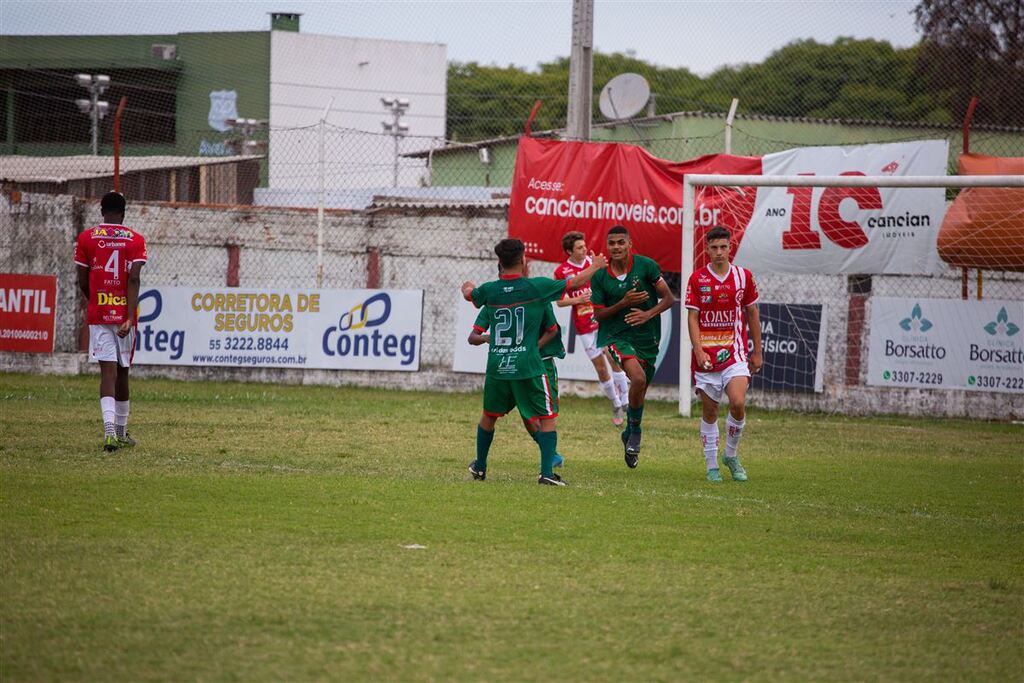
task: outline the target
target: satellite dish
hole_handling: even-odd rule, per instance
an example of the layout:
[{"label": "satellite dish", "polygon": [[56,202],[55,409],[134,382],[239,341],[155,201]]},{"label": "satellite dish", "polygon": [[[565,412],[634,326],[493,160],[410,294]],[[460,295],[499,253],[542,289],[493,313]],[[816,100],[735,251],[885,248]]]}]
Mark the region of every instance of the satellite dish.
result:
[{"label": "satellite dish", "polygon": [[615,77],[605,85],[601,92],[599,100],[599,107],[602,114],[609,119],[618,120],[631,118],[644,109],[650,97],[650,88],[647,82],[641,75],[633,73],[624,73]]}]

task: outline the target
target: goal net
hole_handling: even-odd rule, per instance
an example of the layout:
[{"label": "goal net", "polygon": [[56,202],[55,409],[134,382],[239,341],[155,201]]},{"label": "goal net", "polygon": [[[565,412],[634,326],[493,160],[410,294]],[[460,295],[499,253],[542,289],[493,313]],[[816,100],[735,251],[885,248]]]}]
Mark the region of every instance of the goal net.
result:
[{"label": "goal net", "polygon": [[[970,403],[988,408],[977,413],[1010,417],[1024,413],[1024,175],[932,176],[769,176],[689,175],[684,180],[681,290],[684,297],[691,274],[708,264],[704,236],[716,224],[732,231],[732,262],[751,271],[757,290],[764,369],[752,377],[750,402],[761,406],[848,413],[909,412],[940,414],[971,414]],[[686,312],[681,311],[679,412],[688,417],[695,399]],[[702,286],[690,296],[710,303],[711,287]]]}]

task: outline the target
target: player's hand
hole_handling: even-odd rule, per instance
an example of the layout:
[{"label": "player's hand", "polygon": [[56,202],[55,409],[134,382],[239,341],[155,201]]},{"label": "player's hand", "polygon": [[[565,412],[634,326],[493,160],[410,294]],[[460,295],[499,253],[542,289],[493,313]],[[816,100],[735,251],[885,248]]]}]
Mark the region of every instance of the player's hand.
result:
[{"label": "player's hand", "polygon": [[756,350],[749,356],[749,368],[752,373],[757,373],[763,368],[763,356],[761,350]]},{"label": "player's hand", "polygon": [[596,254],[591,250],[588,255],[592,261],[592,265],[596,266],[599,269],[605,268],[607,265],[607,261],[606,257],[602,254]]},{"label": "player's hand", "polygon": [[626,305],[631,307],[644,302],[648,300],[649,296],[647,292],[641,290],[633,289],[625,294],[622,300]]},{"label": "player's hand", "polygon": [[117,335],[121,338],[123,338],[127,336],[131,329],[132,325],[129,320],[125,320],[119,327],[117,331]]},{"label": "player's hand", "polygon": [[592,292],[588,290],[582,294],[577,297],[577,303],[589,303],[591,300]]},{"label": "player's hand", "polygon": [[624,319],[626,323],[632,326],[636,326],[647,322],[650,318],[650,312],[637,308],[633,308],[625,315]]},{"label": "player's hand", "polygon": [[694,352],[696,364],[696,370],[705,372],[710,370],[713,366],[709,356],[702,348],[695,348]]},{"label": "player's hand", "polygon": [[471,301],[471,292],[475,287],[474,283],[470,281],[465,281],[461,286],[461,293],[465,300]]}]

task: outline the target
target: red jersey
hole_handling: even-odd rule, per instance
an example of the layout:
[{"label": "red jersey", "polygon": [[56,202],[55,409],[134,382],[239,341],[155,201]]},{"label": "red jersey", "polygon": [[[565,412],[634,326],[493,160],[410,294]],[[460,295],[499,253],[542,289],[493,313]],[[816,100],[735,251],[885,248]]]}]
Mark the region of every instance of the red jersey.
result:
[{"label": "red jersey", "polygon": [[[74,260],[77,265],[89,268],[89,291],[87,323],[100,325],[121,324],[126,319],[128,275],[134,262],[147,262],[146,242],[142,235],[123,225],[102,224],[79,233],[74,256]],[[132,315],[133,323],[137,318],[137,310]]]},{"label": "red jersey", "polygon": [[[593,305],[590,302],[572,305],[572,322],[578,334],[586,334],[597,330],[598,324],[595,318]],[[586,257],[582,265],[577,265],[566,259],[554,272],[554,278],[568,280],[587,268],[591,265],[591,257]],[[574,298],[591,291],[589,283],[583,287],[565,293],[564,298]]]},{"label": "red jersey", "polygon": [[748,333],[745,307],[757,302],[759,297],[753,277],[749,270],[730,264],[728,273],[722,279],[712,271],[709,265],[693,272],[687,284],[684,304],[687,309],[698,310],[700,345],[713,363],[711,370],[695,367],[695,359],[690,360],[695,371],[718,372],[737,362],[746,362]]}]

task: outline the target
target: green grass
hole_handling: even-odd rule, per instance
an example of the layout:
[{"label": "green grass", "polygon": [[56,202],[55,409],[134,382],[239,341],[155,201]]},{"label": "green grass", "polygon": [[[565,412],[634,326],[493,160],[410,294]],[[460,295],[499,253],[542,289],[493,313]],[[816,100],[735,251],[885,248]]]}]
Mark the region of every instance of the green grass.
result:
[{"label": "green grass", "polygon": [[751,482],[706,484],[695,421],[678,418],[671,403],[648,404],[640,468],[627,470],[603,400],[563,399],[558,448],[567,456],[566,490],[536,486],[537,452],[515,417],[500,421],[486,482],[470,482],[465,467],[473,455],[479,396],[310,387],[139,380],[134,384],[132,428],[141,445],[109,456],[100,452],[97,379],[0,375],[0,648],[1,680],[660,680],[1021,680],[1024,670],[1024,434],[1021,426],[949,420],[863,419],[751,411],[742,447]]}]

